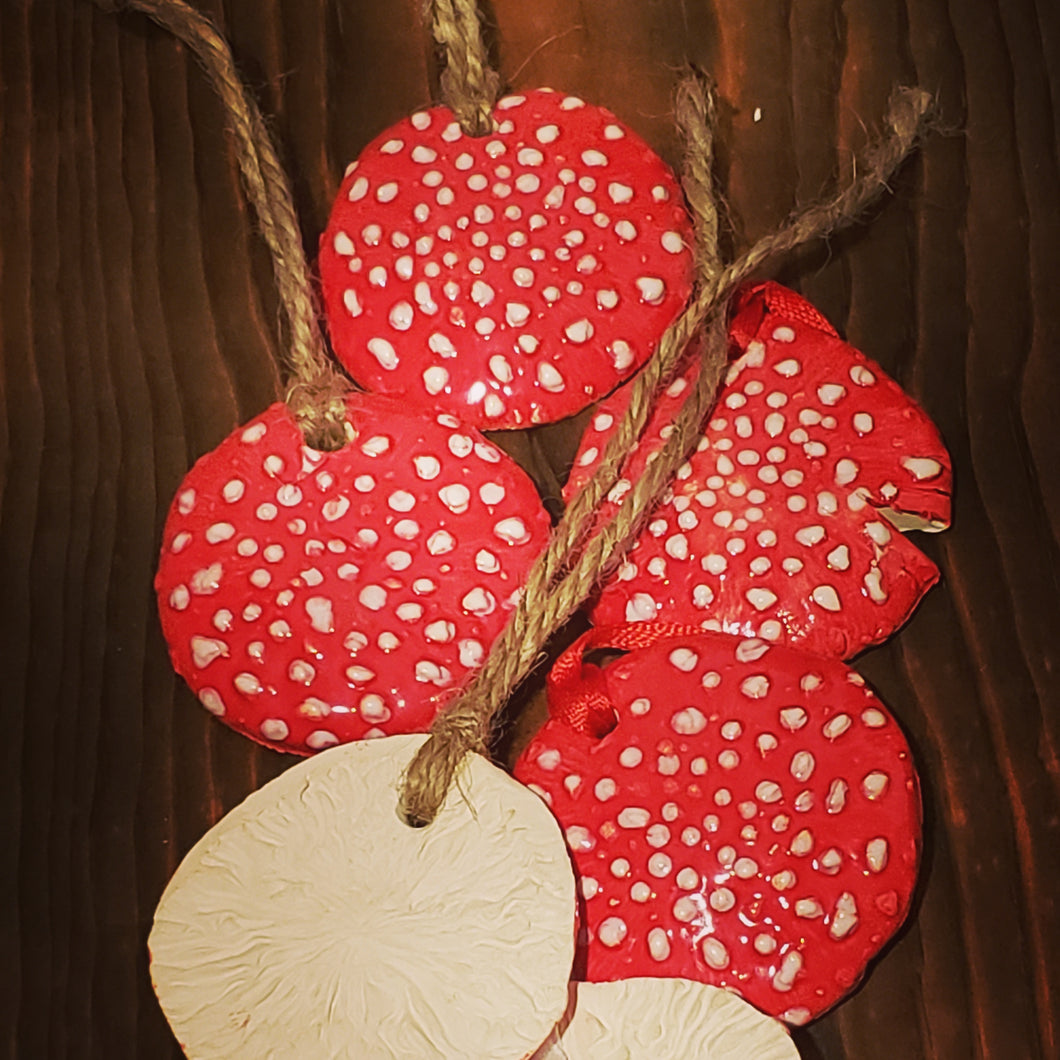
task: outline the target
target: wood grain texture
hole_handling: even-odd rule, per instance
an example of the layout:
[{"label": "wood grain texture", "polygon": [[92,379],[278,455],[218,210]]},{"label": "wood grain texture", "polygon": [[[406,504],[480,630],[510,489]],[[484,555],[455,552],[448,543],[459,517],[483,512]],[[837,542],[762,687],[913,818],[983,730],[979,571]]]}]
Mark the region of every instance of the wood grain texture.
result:
[{"label": "wood grain texture", "polygon": [[[955,528],[922,542],[944,577],[900,636],[856,663],[905,724],[924,778],[926,854],[914,915],[854,997],[795,1037],[805,1060],[882,1060],[899,1057],[1049,1060],[1058,1055],[1060,895],[1060,432],[1060,7],[1049,0],[612,0],[485,3],[493,54],[509,86],[555,85],[610,107],[675,164],[680,160],[669,95],[686,64],[712,71],[723,101],[719,167],[736,251],[846,174],[896,82],[918,82],[939,96],[943,124],[866,224],[778,264],[774,274],[808,294],[844,335],[893,374],[935,417],[955,458]],[[174,40],[136,15],[104,15],[86,0],[0,0],[0,582],[3,587],[0,804],[0,1047],[7,1058],[180,1056],[150,989],[145,941],[155,903],[182,854],[227,810],[290,763],[217,725],[171,673],[150,587],[165,509],[189,465],[278,394],[276,306],[268,260],[242,195],[222,112],[199,70]],[[269,118],[292,176],[307,249],[314,249],[344,166],[380,130],[437,95],[437,60],[413,0],[201,0],[231,38],[239,65]],[[497,439],[531,471],[554,510],[584,418]],[[507,715],[503,751],[512,755],[542,718],[540,681],[519,693]]]}]

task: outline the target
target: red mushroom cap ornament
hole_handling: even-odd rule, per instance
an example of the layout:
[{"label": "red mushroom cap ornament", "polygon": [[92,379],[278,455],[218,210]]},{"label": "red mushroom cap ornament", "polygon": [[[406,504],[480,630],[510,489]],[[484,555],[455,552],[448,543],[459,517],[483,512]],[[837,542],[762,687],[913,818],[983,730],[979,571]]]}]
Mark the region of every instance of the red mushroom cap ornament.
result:
[{"label": "red mushroom cap ornament", "polygon": [[[808,301],[775,283],[746,290],[729,330],[740,357],[732,364],[699,447],[684,466],[617,573],[605,584],[592,616],[600,625],[654,619],[687,622],[847,659],[868,645],[883,641],[907,620],[922,596],[938,579],[938,569],[900,531],[908,529],[941,530],[949,524],[951,473],[949,457],[932,421],[880,368],[842,340]],[[661,397],[639,447],[627,461],[607,506],[617,504],[663,441],[696,367],[695,363]],[[575,492],[590,475],[629,397],[622,391],[601,405],[585,434],[566,491]]]},{"label": "red mushroom cap ornament", "polygon": [[234,729],[274,748],[306,754],[349,740],[425,730],[438,709],[480,663],[505,622],[529,568],[547,539],[549,521],[531,481],[501,450],[448,414],[415,414],[394,399],[356,393],[347,396],[348,445],[331,453],[307,448],[287,407],[279,403],[237,430],[194,465],[179,490],[166,522],[156,585],[162,624],[174,666],[209,710]]},{"label": "red mushroom cap ornament", "polygon": [[[601,982],[639,976],[690,978],[735,991],[763,1012],[799,1025],[826,1011],[856,985],[871,959],[895,932],[909,909],[920,849],[920,805],[917,781],[906,740],[889,713],[857,674],[838,661],[763,642],[655,622],[591,631],[561,657],[549,678],[550,719],[517,762],[514,775],[540,792],[566,832],[584,898],[583,978]],[[590,648],[618,648],[630,652],[604,669],[584,662],[581,654]]]},{"label": "red mushroom cap ornament", "polygon": [[690,225],[674,175],[648,146],[609,112],[574,97],[542,89],[500,99],[494,111],[495,133],[477,138],[464,135],[451,110],[440,106],[416,113],[378,136],[348,169],[321,242],[319,265],[330,333],[337,356],[359,383],[373,390],[400,395],[409,403],[445,409],[482,428],[514,428],[561,419],[601,398],[648,359],[658,338],[685,305],[691,282]]},{"label": "red mushroom cap ornament", "polygon": [[230,812],[195,845],[174,874],[159,903],[149,941],[152,982],[173,1031],[191,1060],[260,1060],[269,1056],[307,1060],[517,1060],[532,1053],[565,1011],[574,941],[575,885],[569,859],[555,821],[536,797],[479,755],[471,755],[433,823],[412,829],[398,817],[398,794],[402,776],[425,737],[412,735],[344,745],[299,763]]}]

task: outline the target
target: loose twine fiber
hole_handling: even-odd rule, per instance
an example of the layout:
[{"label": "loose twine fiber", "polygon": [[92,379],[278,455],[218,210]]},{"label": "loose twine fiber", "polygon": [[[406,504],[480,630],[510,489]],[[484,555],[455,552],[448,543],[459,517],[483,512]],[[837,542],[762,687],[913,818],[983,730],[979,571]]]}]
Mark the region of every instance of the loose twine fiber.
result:
[{"label": "loose twine fiber", "polygon": [[[798,211],[785,223],[726,266],[717,254],[718,210],[712,182],[714,97],[702,79],[688,76],[677,89],[675,116],[686,142],[683,184],[695,225],[697,285],[693,298],[660,340],[654,354],[630,386],[630,402],[591,479],[572,500],[532,570],[509,621],[471,682],[435,717],[429,736],[407,770],[400,806],[410,824],[425,825],[433,821],[468,751],[486,753],[493,719],[541,657],[544,646],[621,557],[674,474],[697,443],[727,361],[726,305],[737,286],[777,256],[851,224],[882,191],[927,128],[933,104],[930,94],[919,88],[896,88],[888,105],[885,133],[864,151],[853,181],[832,199]],[[328,357],[287,178],[256,105],[239,78],[227,43],[211,22],[181,0],[93,0],[106,11],[133,9],[149,15],[187,44],[198,57],[225,106],[236,137],[237,154],[247,191],[270,251],[292,347],[287,357],[291,377],[286,399],[311,447],[337,449],[346,442],[343,394],[350,386]],[[427,17],[447,61],[441,80],[445,100],[469,135],[490,133],[500,77],[489,65],[475,0],[427,0]],[[659,390],[673,374],[689,342],[698,332],[703,334],[700,370],[664,445],[609,519],[598,523],[597,510],[618,479],[623,465],[643,432]]]}]

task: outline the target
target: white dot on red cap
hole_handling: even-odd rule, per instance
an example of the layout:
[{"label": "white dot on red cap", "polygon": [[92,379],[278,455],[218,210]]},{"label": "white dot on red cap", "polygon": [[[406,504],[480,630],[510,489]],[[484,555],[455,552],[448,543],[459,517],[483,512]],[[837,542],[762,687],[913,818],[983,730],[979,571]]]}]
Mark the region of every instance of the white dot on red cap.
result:
[{"label": "white dot on red cap", "polygon": [[298,505],[302,501],[303,495],[301,490],[298,486],[288,483],[279,487],[276,494],[277,499],[280,504],[286,507],[293,507]]},{"label": "white dot on red cap", "polygon": [[651,847],[658,848],[665,846],[669,842],[671,835],[669,828],[664,824],[657,823],[648,828],[646,835],[646,840]]},{"label": "white dot on red cap", "polygon": [[626,768],[634,768],[642,762],[643,758],[643,752],[637,747],[631,746],[623,749],[618,758],[619,764]]},{"label": "white dot on red cap", "polygon": [[736,903],[736,899],[734,894],[728,887],[718,887],[713,890],[709,896],[708,901],[711,908],[717,912],[726,912],[732,909]]},{"label": "white dot on red cap", "polygon": [[679,647],[670,652],[668,657],[671,664],[676,668],[684,672],[691,672],[695,667],[699,661],[699,657],[697,653],[691,649],[686,647]]},{"label": "white dot on red cap", "polygon": [[442,366],[435,365],[428,368],[424,371],[422,376],[425,388],[429,394],[434,395],[441,393],[446,387],[449,381],[449,372]]},{"label": "white dot on red cap", "polygon": [[513,372],[510,364],[504,356],[496,354],[489,358],[489,369],[492,375],[502,383],[510,383],[513,377]]},{"label": "white dot on red cap", "polygon": [[690,706],[674,713],[671,719],[671,726],[679,735],[694,735],[704,730],[708,722],[704,714],[697,708]]},{"label": "white dot on red cap", "polygon": [[386,203],[392,201],[398,195],[398,186],[396,182],[387,182],[379,187],[376,192],[376,197],[379,202]]},{"label": "white dot on red cap", "polygon": [[708,966],[715,970],[722,970],[728,967],[730,961],[728,952],[722,941],[713,936],[706,936],[701,943],[701,951]]},{"label": "white dot on red cap", "polygon": [[626,923],[620,917],[609,917],[602,921],[597,930],[597,937],[600,943],[609,948],[613,948],[619,946],[627,936],[628,930]]},{"label": "white dot on red cap", "polygon": [[553,393],[558,393],[565,389],[565,381],[557,369],[550,363],[542,360],[537,369],[537,379],[542,388]]},{"label": "white dot on red cap", "polygon": [[398,571],[406,570],[412,563],[412,557],[409,552],[402,550],[394,550],[387,554],[385,558],[385,563],[391,570]]},{"label": "white dot on red cap", "polygon": [[493,613],[496,608],[496,599],[493,594],[479,586],[476,586],[463,596],[461,600],[461,605],[467,612],[483,618]]},{"label": "white dot on red cap", "polygon": [[770,688],[770,682],[767,676],[763,674],[752,675],[744,679],[740,686],[740,690],[743,695],[752,699],[760,699],[768,695]]},{"label": "white dot on red cap", "polygon": [[362,605],[372,611],[379,611],[386,605],[387,597],[387,593],[385,589],[378,585],[367,585],[361,589],[358,598]]},{"label": "white dot on red cap", "polygon": [[437,620],[430,623],[425,627],[424,632],[425,639],[431,642],[440,643],[448,643],[454,639],[456,632],[455,624],[447,620]]},{"label": "white dot on red cap", "polygon": [[494,289],[488,284],[481,280],[477,280],[472,284],[471,291],[471,297],[474,302],[481,307],[485,307],[492,303],[495,297]]},{"label": "white dot on red cap", "polygon": [[369,185],[368,181],[365,177],[361,176],[354,180],[348,193],[348,200],[352,202],[358,201],[366,195]]},{"label": "white dot on red cap", "polygon": [[537,129],[535,135],[536,139],[543,144],[549,144],[553,142],[558,138],[560,131],[558,127],[554,124],[547,124]]},{"label": "white dot on red cap", "polygon": [[428,552],[432,555],[442,555],[452,551],[456,543],[454,538],[448,531],[442,530],[438,530],[431,534],[427,541],[427,546]]},{"label": "white dot on red cap", "polygon": [[815,587],[811,595],[814,602],[826,610],[835,612],[841,610],[841,603],[835,588],[829,585],[820,585]]},{"label": "white dot on red cap", "polygon": [[381,367],[387,370],[394,370],[398,364],[398,357],[394,346],[386,340],[380,337],[372,337],[367,344],[367,349],[375,358]]},{"label": "white dot on red cap", "polygon": [[500,563],[496,556],[488,550],[481,549],[476,553],[475,560],[476,569],[483,573],[495,573],[500,570]]},{"label": "white dot on red cap", "polygon": [[219,522],[213,524],[206,529],[204,536],[208,543],[213,544],[218,544],[226,541],[232,538],[236,532],[232,524],[225,522]]},{"label": "white dot on red cap", "polygon": [[665,284],[662,278],[646,276],[636,278],[636,285],[640,293],[641,300],[646,303],[652,305],[660,304],[663,300],[665,295]]},{"label": "white dot on red cap", "polygon": [[718,764],[724,769],[729,770],[734,769],[740,764],[740,757],[738,753],[731,749],[724,750],[717,756]]},{"label": "white dot on red cap", "polygon": [[633,354],[629,343],[621,339],[612,342],[609,349],[614,366],[618,371],[623,371],[633,363]]},{"label": "white dot on red cap", "polygon": [[648,621],[655,618],[658,610],[658,605],[654,597],[647,593],[639,592],[633,595],[627,603],[625,611],[626,622]]},{"label": "white dot on red cap", "polygon": [[858,474],[859,470],[857,463],[847,458],[843,458],[837,462],[835,470],[835,481],[837,485],[842,486],[848,485],[855,480]]},{"label": "white dot on red cap", "polygon": [[482,662],[485,652],[483,645],[479,642],[473,639],[465,639],[458,642],[459,662],[464,666],[469,668],[477,666]]},{"label": "white dot on red cap", "polygon": [[647,867],[649,874],[656,878],[664,878],[669,875],[672,869],[672,861],[669,856],[661,852],[657,852],[650,857],[648,861]]},{"label": "white dot on red cap", "polygon": [[568,325],[565,329],[565,335],[572,343],[581,344],[586,342],[591,339],[594,333],[594,328],[590,321],[585,317]]},{"label": "white dot on red cap", "polygon": [[[338,737],[333,733],[326,730],[319,729],[311,732],[306,738],[306,744],[310,749],[319,751],[338,743]],[[324,701],[316,700],[312,697],[304,702],[322,703]]]},{"label": "white dot on red cap", "polygon": [[660,962],[666,961],[671,953],[671,946],[668,934],[663,928],[655,927],[648,932],[647,940],[649,953],[653,960]]},{"label": "white dot on red cap", "polygon": [[471,495],[467,487],[460,483],[454,483],[443,487],[439,491],[438,496],[446,506],[456,514],[461,514],[467,510]]},{"label": "white dot on red cap", "polygon": [[289,726],[281,719],[267,719],[260,724],[260,731],[263,737],[271,741],[281,741],[287,738],[289,734]]},{"label": "white dot on red cap", "polygon": [[361,697],[358,706],[361,716],[368,722],[374,724],[383,723],[390,719],[391,712],[380,695],[370,693]]},{"label": "white dot on red cap", "polygon": [[406,602],[398,606],[395,612],[398,618],[402,621],[413,623],[418,621],[422,618],[424,611],[422,605],[414,602]]},{"label": "white dot on red cap", "polygon": [[778,945],[777,941],[773,936],[763,933],[759,933],[753,940],[754,949],[761,955],[768,955],[776,951]]},{"label": "white dot on red cap", "polygon": [[505,320],[508,325],[514,327],[519,327],[525,324],[529,318],[531,314],[529,307],[522,303],[508,302],[505,308]]},{"label": "white dot on red cap", "polygon": [[333,603],[329,598],[321,596],[313,596],[306,600],[304,605],[306,612],[310,618],[312,627],[318,632],[329,633],[333,632]]}]

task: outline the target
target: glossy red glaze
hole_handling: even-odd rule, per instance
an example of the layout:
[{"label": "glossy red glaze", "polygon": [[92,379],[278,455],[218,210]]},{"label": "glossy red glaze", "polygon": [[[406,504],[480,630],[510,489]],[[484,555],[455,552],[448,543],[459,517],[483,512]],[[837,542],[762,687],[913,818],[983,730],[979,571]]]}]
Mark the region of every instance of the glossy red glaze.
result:
[{"label": "glossy red glaze", "polygon": [[[856,673],[838,661],[720,633],[666,634],[652,646],[635,648],[603,670],[580,661],[583,647],[629,646],[628,630],[650,631],[649,624],[594,631],[570,649],[548,691],[553,715],[517,762],[514,775],[540,792],[564,828],[584,895],[584,978],[597,982],[637,976],[684,977],[732,989],[763,1011],[792,1023],[805,1023],[833,1005],[859,981],[867,964],[899,927],[909,908],[920,850],[920,804],[916,777],[906,739],[887,710]],[[578,702],[587,697],[598,719],[601,691],[610,701],[615,727],[601,738],[579,721]]]},{"label": "glossy red glaze", "polygon": [[628,377],[649,357],[659,336],[683,307],[691,287],[690,227],[679,188],[667,166],[609,111],[545,89],[502,98],[495,109],[496,134],[479,138],[464,136],[447,107],[422,111],[381,133],[347,171],[321,242],[320,269],[330,332],[336,353],[357,381],[371,389],[404,396],[412,404],[444,408],[481,427],[510,428],[557,420],[582,409]]},{"label": "glossy red glaze", "polygon": [[[592,616],[600,624],[657,619],[695,623],[707,628],[795,644],[815,652],[849,658],[868,645],[883,641],[904,623],[939,575],[936,567],[897,528],[910,525],[939,530],[949,523],[951,474],[948,454],[931,420],[881,369],[839,338],[810,303],[771,282],[748,290],[731,325],[735,359],[699,446],[649,520],[622,567],[605,584]],[[612,509],[659,447],[697,369],[695,363],[666,390],[604,511]],[[602,404],[583,437],[566,493],[569,497],[589,477],[629,398],[621,391]]]},{"label": "glossy red glaze", "polygon": [[352,393],[346,401],[353,440],[338,452],[308,450],[286,406],[275,404],[200,459],[186,477],[168,515],[155,587],[172,662],[207,708],[236,730],[279,749],[305,754],[352,739],[425,730],[439,707],[479,664],[503,625],[530,566],[547,539],[549,521],[531,481],[502,451],[448,414],[411,414],[394,399]]}]

